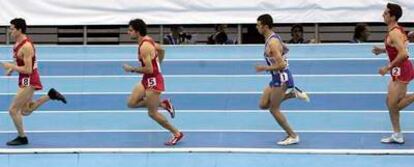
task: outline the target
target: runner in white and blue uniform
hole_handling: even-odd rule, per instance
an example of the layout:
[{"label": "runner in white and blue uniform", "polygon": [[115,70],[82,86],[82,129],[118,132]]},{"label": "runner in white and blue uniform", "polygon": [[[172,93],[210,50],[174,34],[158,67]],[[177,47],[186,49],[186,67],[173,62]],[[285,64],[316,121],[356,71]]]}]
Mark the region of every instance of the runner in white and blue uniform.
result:
[{"label": "runner in white and blue uniform", "polygon": [[[283,47],[282,56],[284,62],[285,60],[286,66],[283,70],[277,71],[269,71],[272,77],[272,79],[270,83],[269,82],[269,86],[274,87],[279,87],[283,84],[286,84],[288,89],[294,87],[294,81],[291,73],[289,69],[288,68],[287,57],[286,57],[289,50],[282,42],[282,49]],[[266,53],[266,49],[268,46],[268,41],[269,43],[270,39],[275,38],[279,41],[281,42],[282,41],[281,37],[277,34],[273,32],[271,36],[268,37],[268,39],[266,39],[264,56],[266,61],[267,65],[272,66],[272,64],[276,63],[273,58]]]},{"label": "runner in white and blue uniform", "polygon": [[295,87],[292,75],[288,68],[287,56],[288,48],[284,44],[280,37],[272,31],[273,20],[271,16],[267,14],[259,16],[256,27],[259,33],[263,35],[266,40],[264,55],[267,65],[258,65],[255,67],[257,72],[268,71],[271,75],[272,79],[269,84],[264,90],[260,100],[259,107],[262,109],[268,109],[279,125],[284,129],[287,134],[287,137],[276,143],[280,145],[289,145],[299,143],[299,137],[289,125],[287,120],[281,112],[280,106],[283,101],[290,98],[297,98],[305,101],[309,101],[309,97],[306,93]]}]

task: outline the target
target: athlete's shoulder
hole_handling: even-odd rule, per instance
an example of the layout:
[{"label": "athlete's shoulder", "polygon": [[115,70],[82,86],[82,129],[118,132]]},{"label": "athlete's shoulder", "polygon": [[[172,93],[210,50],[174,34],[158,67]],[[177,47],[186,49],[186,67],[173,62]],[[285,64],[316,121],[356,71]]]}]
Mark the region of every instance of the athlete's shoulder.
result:
[{"label": "athlete's shoulder", "polygon": [[274,37],[270,39],[269,38],[268,45],[271,46],[277,46],[281,45],[282,42],[281,42],[279,38]]}]

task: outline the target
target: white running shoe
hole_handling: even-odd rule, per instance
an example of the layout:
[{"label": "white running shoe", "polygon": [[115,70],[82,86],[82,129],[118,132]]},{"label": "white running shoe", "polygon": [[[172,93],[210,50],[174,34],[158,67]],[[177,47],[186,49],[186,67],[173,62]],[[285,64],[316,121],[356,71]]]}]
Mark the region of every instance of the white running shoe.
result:
[{"label": "white running shoe", "polygon": [[310,102],[310,99],[306,92],[305,92],[301,90],[297,87],[295,85],[294,90],[295,94],[296,98],[297,98],[304,101],[309,102]]},{"label": "white running shoe", "polygon": [[381,143],[389,144],[393,143],[398,144],[404,144],[404,139],[402,135],[400,135],[392,134],[391,136],[382,138],[381,141]]},{"label": "white running shoe", "polygon": [[299,136],[298,135],[295,137],[294,138],[289,136],[284,139],[284,140],[277,142],[278,145],[289,145],[296,144],[300,142]]}]

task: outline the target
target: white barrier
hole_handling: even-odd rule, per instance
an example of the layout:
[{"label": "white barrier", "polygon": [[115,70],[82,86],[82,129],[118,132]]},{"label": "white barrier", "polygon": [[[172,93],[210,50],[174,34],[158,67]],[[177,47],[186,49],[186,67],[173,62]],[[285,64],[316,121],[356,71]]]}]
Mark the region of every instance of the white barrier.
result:
[{"label": "white barrier", "polygon": [[[278,0],[164,0],[153,0],[149,1],[143,0],[35,0],[31,1],[25,0],[0,0],[0,25],[9,25],[9,21],[16,17],[22,17],[26,19],[29,25],[98,25],[127,24],[130,19],[135,18],[142,18],[149,24],[203,24],[226,23],[235,23],[239,24],[248,23],[255,23],[257,18],[260,14],[267,13],[271,14],[277,23],[304,23],[347,22],[382,22],[381,16],[387,2],[386,0],[296,0],[292,1]],[[410,22],[414,21],[414,11],[408,9],[414,9],[414,1],[408,0],[394,0],[403,7],[404,12],[401,22]]]}]

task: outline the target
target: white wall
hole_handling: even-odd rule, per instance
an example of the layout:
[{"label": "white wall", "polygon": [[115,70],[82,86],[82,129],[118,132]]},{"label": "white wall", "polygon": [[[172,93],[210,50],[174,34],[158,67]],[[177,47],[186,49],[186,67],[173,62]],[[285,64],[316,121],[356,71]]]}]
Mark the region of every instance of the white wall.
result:
[{"label": "white wall", "polygon": [[[0,25],[9,25],[9,21],[13,18],[18,17],[22,17],[26,19],[29,25],[92,25],[125,24],[132,18],[142,18],[149,24],[203,24],[226,23],[255,23],[257,18],[260,14],[267,13],[271,14],[277,23],[312,23],[335,22],[382,22],[381,16],[387,2],[386,0],[0,0]],[[394,2],[402,4],[404,12],[401,22],[414,22],[414,0],[394,0]]]}]

